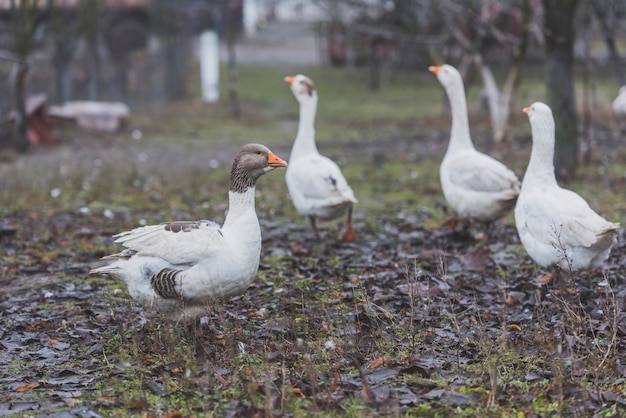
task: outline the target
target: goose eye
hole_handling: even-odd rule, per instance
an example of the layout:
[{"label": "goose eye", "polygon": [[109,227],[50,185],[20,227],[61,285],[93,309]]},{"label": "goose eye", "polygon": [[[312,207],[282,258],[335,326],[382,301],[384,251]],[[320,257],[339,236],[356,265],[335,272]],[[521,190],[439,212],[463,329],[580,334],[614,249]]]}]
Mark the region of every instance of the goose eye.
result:
[{"label": "goose eye", "polygon": [[257,151],[256,154],[258,155],[262,155],[263,154],[262,151]]}]

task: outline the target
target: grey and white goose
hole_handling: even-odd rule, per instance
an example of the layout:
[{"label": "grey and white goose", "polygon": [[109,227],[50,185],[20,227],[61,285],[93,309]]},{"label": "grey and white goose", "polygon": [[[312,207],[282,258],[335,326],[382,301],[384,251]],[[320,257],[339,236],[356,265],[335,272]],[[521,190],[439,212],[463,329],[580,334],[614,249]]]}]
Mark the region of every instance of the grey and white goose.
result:
[{"label": "grey and white goose", "polygon": [[161,224],[141,227],[115,235],[115,241],[127,248],[120,253],[102,257],[107,260],[116,260],[111,264],[92,269],[89,274],[102,274],[125,282],[132,298],[142,305],[153,308],[174,320],[193,320],[207,313],[207,307],[210,300],[227,298],[244,292],[253,280],[258,270],[261,246],[261,231],[255,208],[255,185],[259,177],[277,167],[286,167],[287,163],[262,144],[247,144],[241,148],[233,163],[230,180],[228,213],[222,226],[208,220],[166,222]]}]

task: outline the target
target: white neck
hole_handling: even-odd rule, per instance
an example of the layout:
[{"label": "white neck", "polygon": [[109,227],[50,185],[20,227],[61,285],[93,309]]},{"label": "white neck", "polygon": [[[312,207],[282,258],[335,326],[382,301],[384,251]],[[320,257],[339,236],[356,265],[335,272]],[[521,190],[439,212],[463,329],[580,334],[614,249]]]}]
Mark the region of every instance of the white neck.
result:
[{"label": "white neck", "polygon": [[468,119],[467,103],[463,83],[445,88],[450,102],[452,117],[452,124],[448,152],[459,151],[461,150],[474,149],[470,134]]},{"label": "white neck", "polygon": [[531,126],[533,141],[529,163],[525,175],[524,180],[528,179],[548,185],[557,185],[554,168],[554,153],[555,135],[554,124],[547,120],[536,120]]},{"label": "white neck", "polygon": [[309,97],[300,101],[299,122],[297,134],[291,151],[290,160],[292,160],[301,156],[307,156],[319,154],[315,141],[315,133],[314,124],[316,115],[317,101],[317,96],[314,95],[313,97]]},{"label": "white neck", "polygon": [[258,228],[258,221],[255,209],[255,187],[250,187],[243,193],[229,191],[229,208],[222,229],[226,230],[231,229],[237,229],[243,226],[246,228],[245,224],[256,223]]}]

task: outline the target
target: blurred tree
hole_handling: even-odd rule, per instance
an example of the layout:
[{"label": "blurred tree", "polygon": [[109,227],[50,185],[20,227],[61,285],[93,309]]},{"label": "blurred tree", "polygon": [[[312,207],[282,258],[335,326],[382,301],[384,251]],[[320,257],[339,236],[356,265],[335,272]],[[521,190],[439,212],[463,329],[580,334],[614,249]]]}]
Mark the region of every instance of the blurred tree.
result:
[{"label": "blurred tree", "polygon": [[236,6],[233,1],[226,0],[226,3],[223,7],[225,11],[225,26],[227,49],[228,92],[230,109],[231,116],[235,118],[239,118],[241,112],[237,89],[237,64],[235,46],[237,31],[237,27],[235,19],[235,11],[233,6]]},{"label": "blurred tree", "polygon": [[11,0],[10,5],[11,21],[13,29],[15,50],[18,58],[14,75],[15,113],[13,136],[13,143],[16,148],[23,152],[27,150],[29,146],[28,133],[28,117],[26,113],[26,80],[28,69],[28,58],[33,49],[34,41],[34,36],[40,17],[39,8],[37,0],[22,0],[18,2],[15,0]]},{"label": "blurred tree", "polygon": [[548,105],[552,108],[555,120],[556,136],[555,163],[555,169],[557,177],[564,180],[573,178],[577,169],[578,155],[578,131],[576,105],[574,90],[574,45],[575,35],[574,20],[578,3],[578,0],[542,0],[544,11],[544,30],[546,54],[546,76],[545,80]]},{"label": "blurred tree", "polygon": [[[371,89],[379,88],[382,69],[395,59],[411,52],[421,54],[425,62],[460,60],[459,68],[465,75],[470,65],[475,66],[482,77],[493,130],[493,138],[497,144],[510,136],[509,124],[514,95],[520,80],[531,32],[541,39],[537,7],[532,7],[531,0],[371,0],[366,2],[354,0],[316,0],[322,7],[331,21],[331,37],[336,31],[334,26],[341,25],[347,36],[345,42],[349,48],[351,35],[356,38],[365,34],[368,40],[369,85]],[[492,70],[494,65],[507,68],[506,79],[501,89]],[[335,42],[329,49],[334,52]],[[351,58],[358,54],[345,54]]]},{"label": "blurred tree", "polygon": [[[441,0],[436,4],[445,23],[456,44],[464,50],[466,61],[461,63],[461,71],[472,62],[482,76],[493,132],[494,143],[501,143],[511,135],[509,126],[514,94],[521,78],[523,67],[525,61],[531,29],[538,19],[531,7],[530,0],[498,1],[489,2],[479,1]],[[510,62],[502,89],[499,89],[489,57],[495,58],[501,67],[504,61]]]},{"label": "blurred tree", "polygon": [[621,61],[615,40],[617,30],[620,24],[624,23],[619,21],[624,17],[626,10],[621,9],[626,6],[626,1],[622,0],[604,1],[596,1],[592,0],[587,2],[587,5],[591,6],[593,13],[599,23],[606,46],[609,53],[609,59],[614,70],[615,75],[619,85],[621,86],[626,84],[626,75],[624,71],[624,67]]},{"label": "blurred tree", "polygon": [[89,67],[88,96],[90,100],[98,100],[101,98],[99,82],[101,78],[100,69],[99,39],[101,31],[101,17],[103,0],[82,0],[79,4],[78,14],[79,22],[79,26],[78,30],[80,34],[84,35],[86,42],[88,53],[90,58],[88,62]]},{"label": "blurred tree", "polygon": [[61,102],[68,100],[72,97],[73,87],[70,68],[78,39],[76,31],[75,19],[72,18],[68,8],[58,6],[56,0],[47,0],[47,7],[49,11],[48,28],[50,34],[54,45],[54,51],[52,57],[52,64],[54,72],[54,95],[53,100]]}]

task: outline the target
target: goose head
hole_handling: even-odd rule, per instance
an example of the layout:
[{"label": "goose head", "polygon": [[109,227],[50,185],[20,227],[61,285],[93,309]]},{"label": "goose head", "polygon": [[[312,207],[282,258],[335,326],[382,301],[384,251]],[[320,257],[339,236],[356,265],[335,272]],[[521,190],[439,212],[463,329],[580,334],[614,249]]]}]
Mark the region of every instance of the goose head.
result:
[{"label": "goose head", "polygon": [[232,168],[230,183],[230,190],[236,192],[243,193],[250,187],[254,187],[258,178],[264,174],[269,172],[278,167],[287,167],[287,162],[277,156],[265,146],[261,144],[247,144],[242,147],[235,158]]},{"label": "goose head", "polygon": [[549,147],[554,147],[554,137],[555,125],[553,115],[550,107],[542,102],[535,102],[527,107],[523,108],[523,112],[527,114],[528,116],[531,127],[533,139],[533,143],[540,144],[538,143],[543,143]]},{"label": "goose head", "polygon": [[463,88],[463,82],[462,77],[459,71],[454,67],[447,64],[439,66],[431,66],[427,69],[436,75],[439,81],[447,91],[456,91],[459,87]]},{"label": "goose head", "polygon": [[297,100],[300,102],[312,101],[317,99],[317,93],[313,81],[305,75],[299,74],[295,76],[289,76],[285,77],[284,81],[289,84],[292,91]]}]

